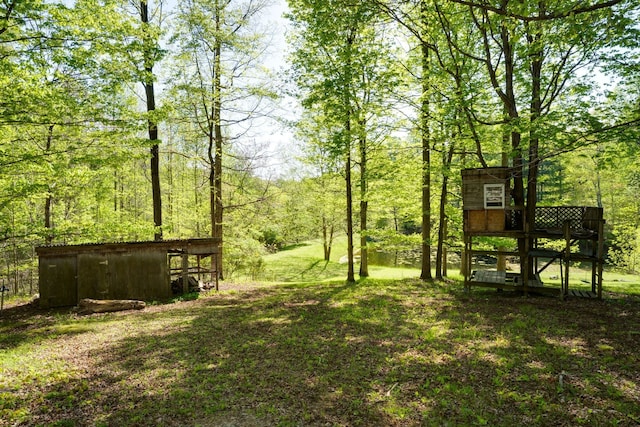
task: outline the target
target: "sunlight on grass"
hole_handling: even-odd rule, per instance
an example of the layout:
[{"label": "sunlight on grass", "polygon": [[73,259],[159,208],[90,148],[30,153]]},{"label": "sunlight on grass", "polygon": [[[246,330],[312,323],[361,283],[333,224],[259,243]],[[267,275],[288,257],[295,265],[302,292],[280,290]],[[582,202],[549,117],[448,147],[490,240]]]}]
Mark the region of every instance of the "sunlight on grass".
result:
[{"label": "sunlight on grass", "polygon": [[[80,317],[72,313],[34,312],[30,315],[15,315],[0,325],[0,427],[15,425],[116,425],[120,426],[239,425],[361,425],[432,426],[447,425],[635,425],[640,418],[639,393],[640,299],[631,292],[600,301],[517,295],[485,289],[464,293],[460,279],[430,282],[420,281],[418,270],[370,266],[371,277],[346,285],[346,266],[335,260],[324,262],[317,243],[300,245],[266,257],[265,279],[251,288],[205,294],[196,299],[153,305],[142,311]],[[629,278],[620,289],[633,289],[636,284]],[[620,281],[624,276],[606,276]]]},{"label": "sunlight on grass", "polygon": [[[293,247],[264,257],[265,269],[260,276],[260,280],[284,283],[309,283],[345,280],[347,275],[347,265],[340,260],[346,253],[346,237],[342,236],[335,239],[329,262],[323,259],[323,253],[322,244],[319,240],[307,242]],[[371,278],[380,279],[394,279],[417,278],[420,274],[420,269],[388,267],[373,265],[369,265],[369,274]],[[238,277],[236,281],[249,280],[247,278]],[[358,265],[356,261],[356,277]]]}]

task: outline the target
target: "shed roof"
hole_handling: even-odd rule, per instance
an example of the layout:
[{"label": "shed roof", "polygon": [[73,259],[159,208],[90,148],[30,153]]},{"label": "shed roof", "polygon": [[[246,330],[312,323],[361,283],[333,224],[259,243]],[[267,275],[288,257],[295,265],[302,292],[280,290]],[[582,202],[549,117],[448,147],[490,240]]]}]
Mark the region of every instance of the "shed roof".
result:
[{"label": "shed roof", "polygon": [[158,251],[170,253],[185,253],[195,255],[209,255],[218,253],[221,239],[219,238],[194,238],[188,239],[152,241],[117,242],[103,243],[90,243],[74,245],[59,245],[39,246],[34,249],[40,257],[67,255],[72,255],[80,253],[106,253],[140,251]]}]

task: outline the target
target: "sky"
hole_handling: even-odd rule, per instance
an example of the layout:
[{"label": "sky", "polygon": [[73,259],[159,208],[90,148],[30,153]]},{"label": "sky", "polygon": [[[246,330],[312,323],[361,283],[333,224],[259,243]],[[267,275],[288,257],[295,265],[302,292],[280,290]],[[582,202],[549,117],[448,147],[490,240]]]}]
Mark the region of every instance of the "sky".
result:
[{"label": "sky", "polygon": [[[298,152],[292,130],[285,127],[276,120],[263,120],[259,128],[254,129],[253,135],[239,142],[245,146],[245,151],[249,151],[254,147],[259,147],[261,156],[253,162],[257,169],[254,173],[263,178],[278,178],[291,175],[297,167],[297,157],[294,153]],[[263,23],[273,30],[271,43],[267,55],[264,60],[264,64],[279,76],[287,66],[286,61],[286,44],[285,37],[289,22],[282,16],[287,10],[287,0],[272,0],[272,4],[263,18]],[[293,120],[295,113],[294,102],[283,98],[273,114]],[[170,12],[177,4],[177,0],[165,0],[164,13]],[[279,81],[274,81],[275,87],[282,87]]]},{"label": "sky", "polygon": [[[251,145],[261,147],[261,157],[254,162],[256,169],[256,174],[264,178],[277,178],[291,175],[298,165],[296,152],[300,151],[296,145],[292,130],[285,127],[275,120],[267,120],[255,134],[244,142],[248,150]],[[287,0],[272,0],[272,5],[267,10],[262,22],[273,29],[271,44],[268,54],[263,63],[275,73],[280,75],[287,66],[286,61],[286,44],[285,37],[289,22],[282,16],[287,10]],[[295,101],[288,99],[284,99],[280,103],[274,114],[291,119],[295,118]],[[179,0],[164,0],[162,4],[165,16],[175,8]],[[159,0],[149,2],[150,11],[160,4]],[[65,5],[71,8],[74,4],[75,0],[61,0]],[[162,82],[157,82],[156,89],[162,93],[163,86]],[[276,81],[274,86],[281,87],[280,83]],[[162,73],[161,66],[156,71]]]}]

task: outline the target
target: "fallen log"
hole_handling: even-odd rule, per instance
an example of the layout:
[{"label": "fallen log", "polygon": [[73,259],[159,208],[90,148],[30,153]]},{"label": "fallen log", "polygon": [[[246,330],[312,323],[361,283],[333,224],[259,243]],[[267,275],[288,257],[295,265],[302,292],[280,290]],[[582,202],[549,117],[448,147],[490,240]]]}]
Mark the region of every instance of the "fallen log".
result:
[{"label": "fallen log", "polygon": [[127,310],[134,310],[144,309],[146,305],[144,301],[134,300],[102,300],[88,299],[79,300],[78,309],[78,313],[82,315],[97,313],[113,312]]}]

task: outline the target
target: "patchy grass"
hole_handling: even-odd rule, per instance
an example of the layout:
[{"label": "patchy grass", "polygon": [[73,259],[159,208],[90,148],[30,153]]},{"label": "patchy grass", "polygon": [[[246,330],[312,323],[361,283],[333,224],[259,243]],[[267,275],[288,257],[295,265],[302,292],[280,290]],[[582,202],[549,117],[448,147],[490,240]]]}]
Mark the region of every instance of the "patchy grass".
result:
[{"label": "patchy grass", "polygon": [[367,280],[350,285],[338,282],[265,286],[245,291],[222,292],[194,300],[151,306],[142,311],[80,317],[70,313],[33,310],[26,306],[11,307],[3,315],[0,331],[0,425],[114,426],[315,425],[359,426],[524,425],[638,425],[640,421],[640,297],[607,293],[603,301],[520,296],[477,289],[465,295],[460,284],[428,284],[415,280]]}]

